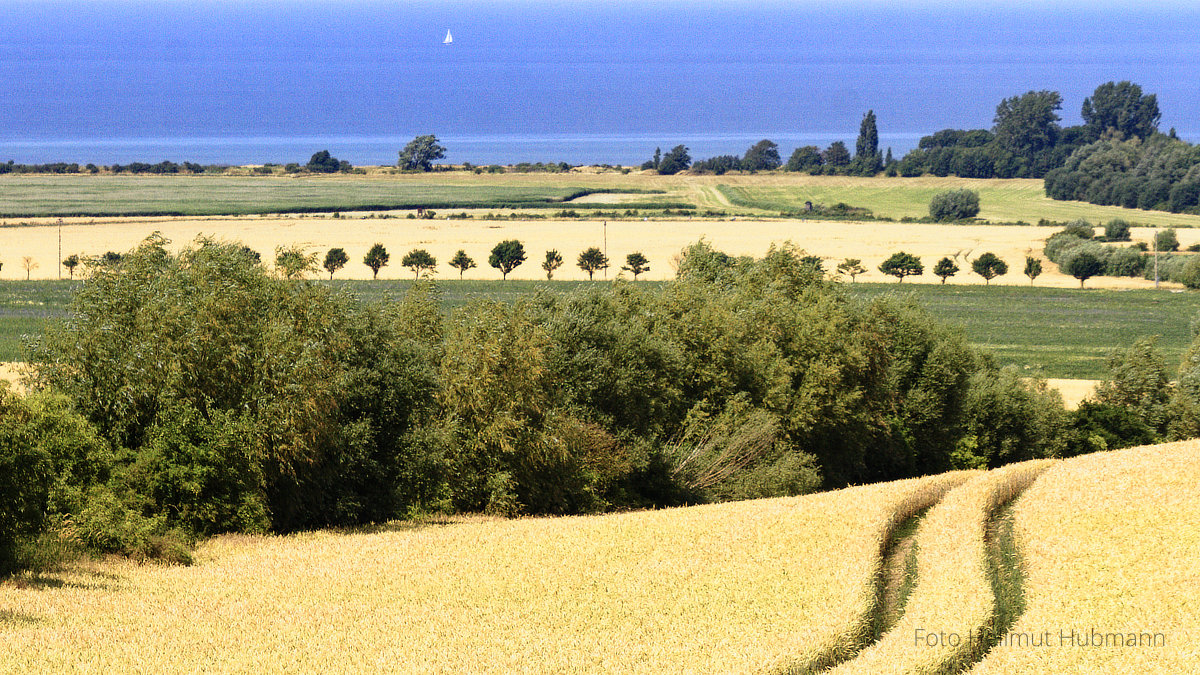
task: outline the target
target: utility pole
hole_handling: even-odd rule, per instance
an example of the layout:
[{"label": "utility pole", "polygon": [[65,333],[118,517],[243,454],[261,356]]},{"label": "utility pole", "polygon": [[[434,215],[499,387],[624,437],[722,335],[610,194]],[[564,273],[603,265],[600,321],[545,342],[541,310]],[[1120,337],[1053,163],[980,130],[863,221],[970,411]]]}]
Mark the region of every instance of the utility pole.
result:
[{"label": "utility pole", "polygon": [[59,218],[57,222],[58,224],[58,237],[57,276],[58,280],[61,280],[62,254],[62,231],[63,219]]},{"label": "utility pole", "polygon": [[1159,276],[1158,253],[1157,243],[1158,239],[1158,231],[1156,227],[1153,235],[1154,253],[1155,284],[1156,291],[1159,289]]},{"label": "utility pole", "polygon": [[[603,237],[604,255],[607,262],[607,222],[606,219],[603,223]],[[607,265],[604,269],[604,278],[607,279]]]}]

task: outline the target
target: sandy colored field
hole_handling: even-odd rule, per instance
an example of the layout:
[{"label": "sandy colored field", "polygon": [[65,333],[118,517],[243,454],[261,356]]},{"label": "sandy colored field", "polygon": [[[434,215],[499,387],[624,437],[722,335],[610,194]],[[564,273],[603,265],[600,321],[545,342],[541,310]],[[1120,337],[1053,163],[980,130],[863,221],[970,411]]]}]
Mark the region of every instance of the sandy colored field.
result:
[{"label": "sandy colored field", "polygon": [[[1062,462],[1046,472],[1016,505],[1016,537],[1024,555],[1026,612],[1011,629],[1008,641],[996,647],[971,673],[1196,673],[1200,658],[1200,518],[1200,441],[1192,441],[1088,455]],[[1102,636],[1097,647],[1092,633]]]},{"label": "sandy colored field", "polygon": [[1099,381],[1082,379],[1051,379],[1047,378],[1048,386],[1059,391],[1062,395],[1065,406],[1069,409],[1075,409],[1086,398],[1093,394]]},{"label": "sandy colored field", "polygon": [[462,522],[362,534],[313,533],[286,537],[221,537],[205,543],[193,568],[142,566],[119,562],[96,563],[93,570],[57,576],[44,583],[0,582],[0,671],[183,672],[497,672],[713,672],[746,673],[791,663],[857,625],[873,585],[884,529],[898,509],[918,507],[922,491],[928,504],[967,476],[961,474],[855,488],[803,497],[591,517]]},{"label": "sandy colored field", "polygon": [[[876,267],[891,254],[902,249],[922,257],[927,272],[903,283],[939,283],[931,268],[940,257],[958,253],[972,258],[991,250],[1009,263],[1010,271],[992,284],[1028,284],[1022,271],[1026,254],[1038,256],[1052,229],[1029,226],[964,226],[921,224],[827,222],[747,219],[729,220],[614,221],[538,220],[521,221],[368,219],[359,214],[349,218],[257,216],[230,218],[166,218],[150,219],[68,220],[62,229],[62,254],[96,255],[130,249],[157,229],[179,246],[202,234],[245,243],[272,262],[276,246],[300,244],[322,254],[334,245],[345,248],[351,261],[337,278],[369,279],[372,275],[361,259],[375,242],[382,242],[392,256],[389,265],[380,272],[380,279],[406,278],[412,274],[399,264],[404,254],[414,248],[426,248],[440,261],[436,278],[453,279],[459,275],[446,263],[461,247],[480,265],[465,275],[472,279],[499,278],[499,272],[487,265],[490,248],[503,239],[515,238],[524,242],[528,260],[509,276],[516,279],[544,279],[541,262],[547,249],[558,249],[565,259],[554,277],[562,279],[587,279],[587,275],[574,264],[579,252],[590,246],[607,247],[612,266],[607,276],[614,278],[628,253],[641,250],[650,260],[651,271],[642,278],[667,280],[675,274],[670,262],[684,246],[703,238],[730,254],[762,256],[771,244],[789,240],[826,259],[827,270],[846,257],[860,258],[869,271],[859,279],[887,281]],[[57,277],[58,227],[51,225],[0,229],[1,279],[25,279],[22,258],[30,255],[38,265],[31,278],[50,279]],[[1154,283],[1141,279],[1098,277],[1086,282],[1090,288],[1148,288]],[[1057,272],[1056,266],[1045,260],[1038,286],[1077,287],[1079,281]],[[969,263],[960,262],[961,271],[948,284],[981,283],[982,279],[969,271]],[[1178,231],[1182,246],[1200,242],[1200,229]],[[1149,240],[1152,230],[1134,228],[1134,240]]]},{"label": "sandy colored field", "polygon": [[15,386],[19,377],[18,368],[21,364],[0,362],[0,381],[8,382],[10,385]]}]

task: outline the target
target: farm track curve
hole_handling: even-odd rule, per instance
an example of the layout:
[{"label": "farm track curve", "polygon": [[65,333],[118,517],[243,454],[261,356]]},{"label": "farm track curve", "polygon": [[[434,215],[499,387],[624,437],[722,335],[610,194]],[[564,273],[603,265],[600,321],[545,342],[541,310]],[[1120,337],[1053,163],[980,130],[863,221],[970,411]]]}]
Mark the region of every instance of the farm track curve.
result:
[{"label": "farm track curve", "polygon": [[1011,532],[1001,521],[1007,507],[1054,461],[1040,460],[1012,465],[981,474],[950,491],[923,515],[915,513],[910,517],[921,517],[912,545],[915,549],[916,579],[910,593],[890,588],[887,580],[912,582],[910,571],[896,568],[909,565],[909,555],[895,555],[895,548],[906,546],[905,537],[894,537],[882,560],[873,634],[854,651],[841,654],[839,660],[792,672],[878,673],[955,673],[964,671],[983,658],[1006,627],[1011,625],[1020,609],[1019,593],[1021,581],[1019,563],[1011,546]]}]

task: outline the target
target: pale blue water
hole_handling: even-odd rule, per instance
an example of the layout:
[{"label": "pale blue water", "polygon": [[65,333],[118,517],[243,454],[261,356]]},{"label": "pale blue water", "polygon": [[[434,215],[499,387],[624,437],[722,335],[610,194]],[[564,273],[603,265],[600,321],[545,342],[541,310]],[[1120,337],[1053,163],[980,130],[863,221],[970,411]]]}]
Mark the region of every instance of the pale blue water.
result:
[{"label": "pale blue water", "polygon": [[[998,3],[918,4],[891,9],[878,2],[767,3],[682,1],[646,3],[588,1],[447,2],[377,1],[91,0],[0,2],[0,161],[156,162],[165,159],[208,163],[303,162],[320,148],[357,164],[394,163],[398,149],[416,134],[435,133],[449,149],[447,161],[500,162],[641,163],[655,150],[685,143],[695,158],[742,152],[761,137],[778,141],[785,156],[796,146],[843,140],[852,148],[863,112],[875,109],[882,145],[902,155],[923,135],[944,128],[987,128],[1000,99],[1034,89],[1054,89],[1064,95],[1063,124],[1078,124],[1081,100],[1103,81],[1131,79],[1159,97],[1163,130],[1174,126],[1185,139],[1200,138],[1200,10],[1179,5],[1046,5],[1018,10]],[[454,44],[441,44],[447,28],[454,32]]]}]

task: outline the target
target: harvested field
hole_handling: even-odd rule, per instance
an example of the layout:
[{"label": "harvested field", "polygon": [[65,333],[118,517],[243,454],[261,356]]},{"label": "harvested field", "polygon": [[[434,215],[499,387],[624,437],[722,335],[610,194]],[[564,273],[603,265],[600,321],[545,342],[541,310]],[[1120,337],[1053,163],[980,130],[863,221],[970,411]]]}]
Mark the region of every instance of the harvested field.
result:
[{"label": "harvested field", "polygon": [[[173,218],[65,219],[62,231],[62,254],[94,255],[130,249],[156,230],[181,247],[199,235],[239,241],[262,253],[265,262],[272,263],[276,246],[299,244],[323,255],[330,247],[343,247],[351,261],[336,277],[342,279],[371,279],[371,270],[361,263],[369,247],[380,241],[391,254],[391,263],[380,271],[380,279],[403,279],[413,274],[400,265],[400,257],[413,248],[426,248],[439,260],[437,278],[458,278],[447,262],[461,248],[480,265],[466,274],[466,279],[500,279],[499,272],[487,266],[490,249],[501,240],[513,238],[523,241],[528,259],[510,275],[509,279],[545,279],[540,263],[546,250],[558,249],[565,261],[554,278],[585,281],[588,275],[575,265],[576,256],[588,246],[607,247],[611,268],[596,278],[617,277],[626,255],[639,250],[650,259],[650,269],[642,279],[663,280],[674,277],[673,261],[682,248],[703,238],[728,254],[762,256],[771,245],[791,241],[824,259],[830,271],[845,257],[860,258],[868,271],[859,281],[892,281],[876,269],[890,254],[903,249],[920,257],[926,266],[925,275],[909,278],[903,285],[940,283],[930,270],[939,257],[959,255],[973,258],[989,250],[1009,263],[1010,273],[993,280],[995,285],[1029,285],[1029,280],[1021,274],[1026,254],[1040,258],[1045,239],[1056,230],[1045,227],[835,222],[745,219],[727,220],[450,220],[374,219],[352,214],[338,220],[324,215]],[[58,226],[43,220],[37,226],[0,228],[0,250],[5,254],[0,279],[26,279],[20,260],[29,255],[38,265],[29,275],[35,279],[57,279]],[[1079,282],[1045,260],[1038,287],[1078,288]],[[1153,281],[1133,278],[1098,277],[1087,280],[1087,288],[1153,288]],[[961,270],[947,285],[978,284],[982,280],[960,259]],[[1200,242],[1200,229],[1179,231],[1182,246]],[[1152,230],[1134,228],[1133,240],[1149,240]]]},{"label": "harvested field", "polygon": [[203,545],[192,568],[144,566],[123,562],[98,562],[86,570],[43,579],[0,582],[0,672],[44,672],[83,669],[104,672],[282,671],[517,672],[751,672],[799,664],[841,647],[860,630],[872,601],[882,542],[895,519],[932,503],[966,476],[950,474],[933,478],[867,486],[809,496],[605,516],[501,521],[471,520],[387,528],[377,532],[344,534],[324,532],[282,537],[222,536]]}]

